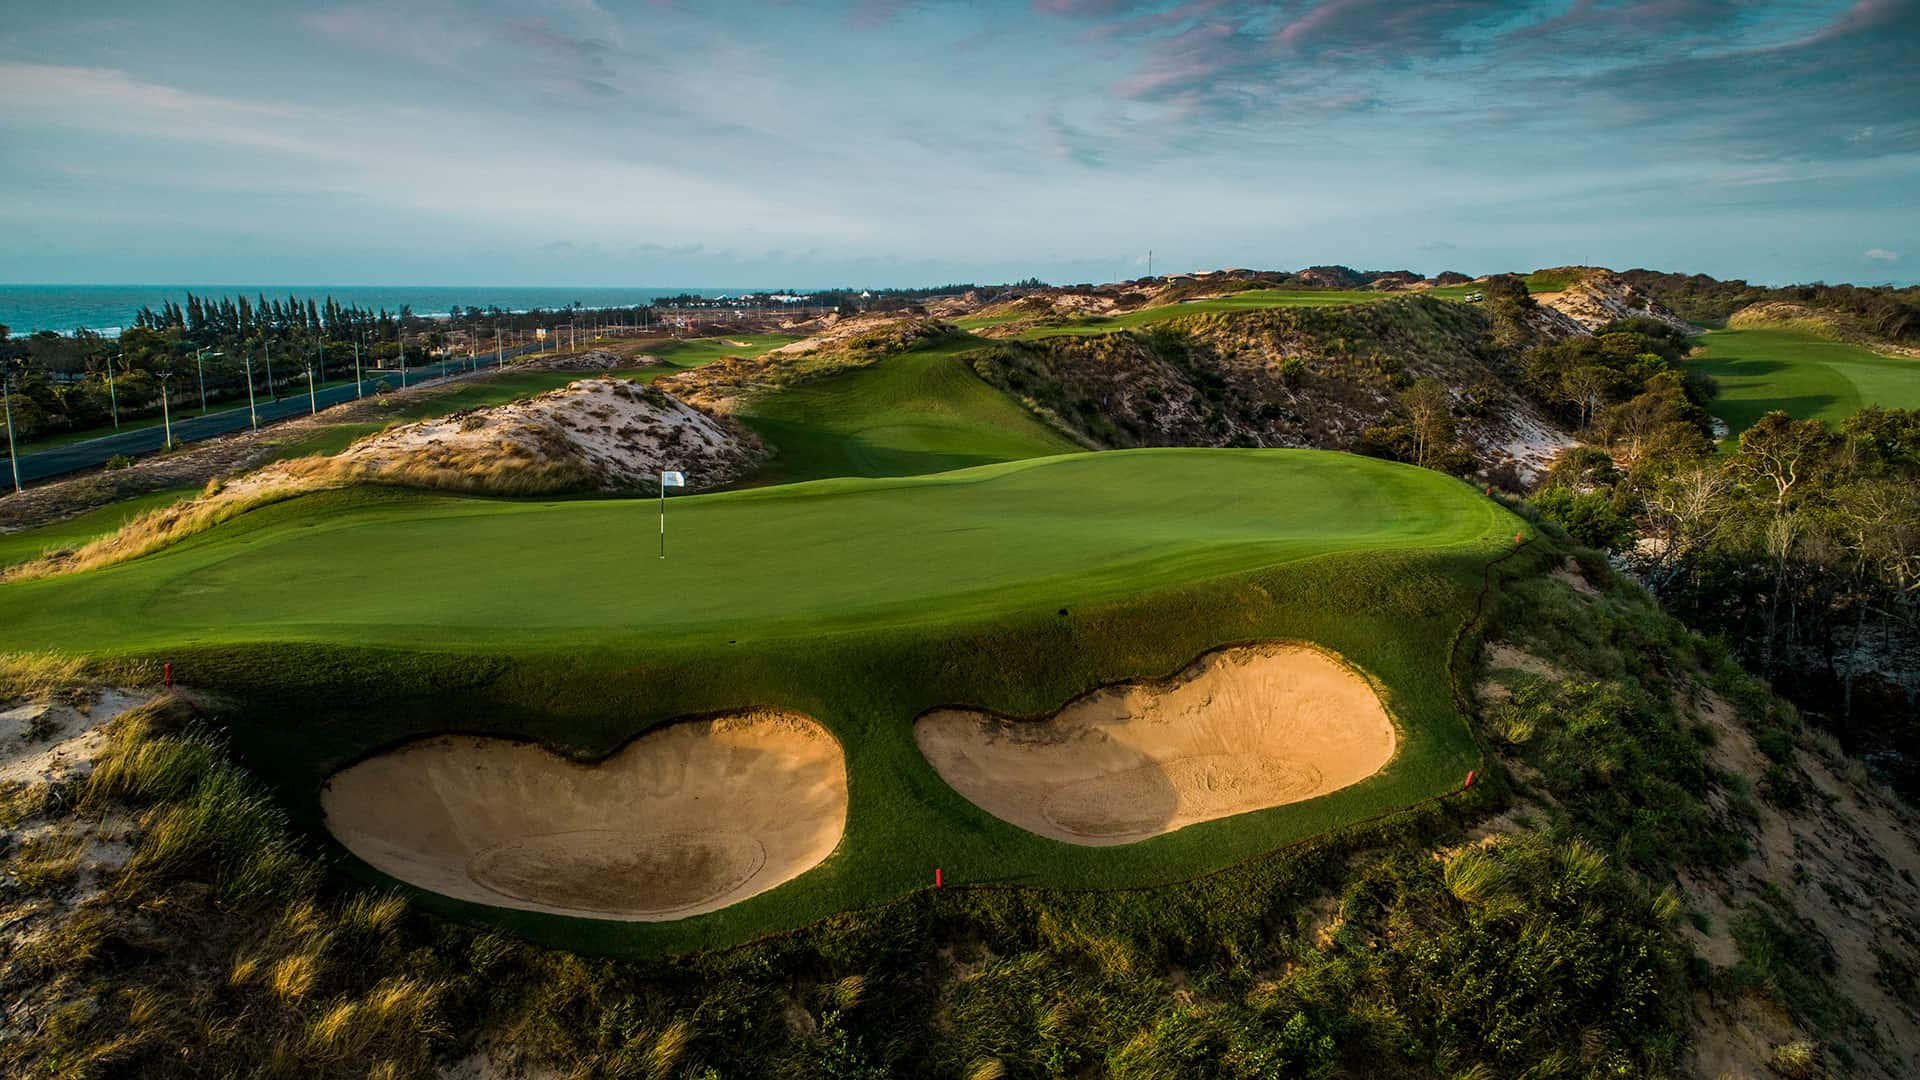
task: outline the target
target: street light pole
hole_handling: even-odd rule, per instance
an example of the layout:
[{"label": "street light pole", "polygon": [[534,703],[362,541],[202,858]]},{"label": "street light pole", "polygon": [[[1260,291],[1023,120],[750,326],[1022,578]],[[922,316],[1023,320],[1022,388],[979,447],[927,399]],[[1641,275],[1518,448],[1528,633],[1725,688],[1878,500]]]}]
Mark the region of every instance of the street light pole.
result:
[{"label": "street light pole", "polygon": [[202,415],[207,414],[207,402],[204,381],[203,357],[209,348],[204,347],[196,351],[196,365],[199,393]]},{"label": "street light pole", "polygon": [[354,347],[354,355],[356,390],[356,399],[363,397],[363,382],[361,372],[361,361],[360,357],[361,339],[356,336],[353,341]]},{"label": "street light pole", "polygon": [[109,359],[107,367],[107,380],[109,388],[111,412],[115,431],[119,432],[120,428],[117,410],[117,396],[114,380],[114,362],[120,358],[118,353],[113,358]]},{"label": "street light pole", "polygon": [[310,410],[310,415],[317,415],[317,401],[315,393],[314,372],[314,365],[310,361],[306,367],[306,373],[309,384]]},{"label": "street light pole", "polygon": [[258,427],[257,409],[255,401],[254,387],[251,375],[251,358],[250,353],[244,353],[244,360],[249,400],[249,406],[251,427],[256,431]]},{"label": "street light pole", "polygon": [[174,445],[171,438],[170,415],[170,381],[175,373],[170,369],[159,373],[159,380],[162,384],[163,420],[165,444],[164,449],[171,451]]},{"label": "street light pole", "polygon": [[6,361],[0,368],[0,401],[4,401],[4,412],[7,431],[9,460],[11,465],[13,486],[16,493],[22,490],[19,476],[17,454],[15,450],[15,441],[14,426],[11,419],[10,398],[10,387],[15,365],[10,361]]},{"label": "street light pole", "polygon": [[404,346],[404,330],[397,332],[399,344],[399,364],[403,390],[407,385],[407,367]]}]

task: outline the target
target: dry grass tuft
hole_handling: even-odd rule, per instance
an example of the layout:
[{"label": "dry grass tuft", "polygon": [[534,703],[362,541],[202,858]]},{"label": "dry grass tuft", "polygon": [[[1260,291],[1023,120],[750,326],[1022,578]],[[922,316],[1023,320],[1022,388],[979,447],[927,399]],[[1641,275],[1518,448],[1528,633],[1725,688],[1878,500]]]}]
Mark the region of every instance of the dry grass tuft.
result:
[{"label": "dry grass tuft", "polygon": [[84,660],[49,651],[0,655],[0,701],[26,697],[45,698],[57,692],[74,688],[82,684],[82,675],[85,665]]}]

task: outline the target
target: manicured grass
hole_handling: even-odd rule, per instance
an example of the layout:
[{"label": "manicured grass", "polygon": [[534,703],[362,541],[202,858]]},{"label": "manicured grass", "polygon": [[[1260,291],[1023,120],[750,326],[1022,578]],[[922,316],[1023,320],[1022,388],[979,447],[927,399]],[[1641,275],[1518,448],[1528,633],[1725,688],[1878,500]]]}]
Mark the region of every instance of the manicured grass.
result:
[{"label": "manicured grass", "polygon": [[1770,410],[1783,410],[1796,418],[1819,418],[1834,425],[1869,404],[1892,408],[1920,408],[1920,360],[1885,356],[1856,345],[1789,330],[1761,329],[1712,330],[1703,335],[1689,365],[1716,380],[1721,392],[1708,408],[1727,423],[1734,437]]},{"label": "manicured grass", "polygon": [[183,487],[158,491],[131,497],[58,522],[36,528],[0,535],[0,566],[8,566],[34,559],[49,550],[75,547],[116,530],[127,521],[147,511],[171,504],[196,492],[197,488]]},{"label": "manicured grass", "polygon": [[[513,733],[592,757],[674,717],[764,703],[811,713],[837,734],[848,757],[851,807],[846,839],[827,862],[790,883],[721,912],[666,924],[620,924],[493,911],[422,895],[419,902],[579,950],[657,952],[727,944],[924,888],[937,865],[951,882],[1109,889],[1174,881],[1453,789],[1479,756],[1454,701],[1447,646],[1469,616],[1486,559],[1509,546],[1516,519],[1451,478],[1401,465],[1316,451],[1147,450],[1056,457],[910,479],[833,481],[679,498],[668,508],[669,558],[658,560],[650,501],[500,502],[367,491],[330,493],[266,508],[155,556],[76,577],[0,586],[0,648],[58,648],[172,659],[177,676],[240,700],[228,733],[246,763],[281,789],[298,821],[315,826],[315,792],[333,770],[377,748],[432,730]],[[1317,800],[1212,822],[1124,848],[1074,848],[1027,834],[980,811],[945,786],[912,746],[912,718],[943,702],[1038,715],[1099,684],[1174,671],[1208,648],[1246,639],[1312,640],[1345,656],[1380,683],[1403,734],[1397,757],[1376,777]]]},{"label": "manicured grass", "polygon": [[1537,271],[1522,276],[1529,293],[1541,293],[1560,292],[1582,278],[1582,273],[1575,271]]},{"label": "manicured grass", "polygon": [[1254,310],[1280,307],[1317,306],[1372,302],[1398,295],[1394,292],[1366,290],[1311,290],[1283,288],[1245,291],[1217,298],[1141,309],[1110,317],[1088,317],[1053,326],[1036,327],[1020,334],[1021,338],[1031,339],[1068,334],[1086,335],[1139,328],[1194,314]]},{"label": "manicured grass", "polygon": [[962,340],[887,358],[873,366],[809,381],[762,396],[748,404],[740,417],[778,451],[754,481],[772,483],[840,476],[906,476],[1061,453],[1079,449],[1015,401],[980,379],[959,356],[985,343]]},{"label": "manicured grass", "polygon": [[[802,339],[797,334],[763,333],[676,340],[648,346],[644,351],[664,364],[679,369],[695,367],[723,358],[756,356],[769,350]],[[731,344],[740,341],[744,346]]]}]

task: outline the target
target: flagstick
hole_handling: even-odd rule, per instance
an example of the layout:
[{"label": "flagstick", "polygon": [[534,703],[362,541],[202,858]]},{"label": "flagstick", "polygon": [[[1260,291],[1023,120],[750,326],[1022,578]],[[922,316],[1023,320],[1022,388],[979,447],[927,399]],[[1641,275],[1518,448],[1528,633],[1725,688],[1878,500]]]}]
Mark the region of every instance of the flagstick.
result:
[{"label": "flagstick", "polygon": [[660,558],[665,559],[664,543],[665,529],[664,506],[665,484],[663,476],[660,486]]}]

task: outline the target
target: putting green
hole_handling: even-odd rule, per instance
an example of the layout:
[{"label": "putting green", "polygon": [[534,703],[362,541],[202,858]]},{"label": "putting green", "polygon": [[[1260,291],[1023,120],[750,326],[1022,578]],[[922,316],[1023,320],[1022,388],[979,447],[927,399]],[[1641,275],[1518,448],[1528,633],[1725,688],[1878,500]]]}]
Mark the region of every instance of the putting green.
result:
[{"label": "putting green", "polygon": [[862,624],[985,619],[1003,612],[1114,597],[1335,550],[1462,544],[1489,535],[1495,513],[1460,484],[1430,471],[1326,452],[1174,449],[1060,456],[903,480],[842,480],[670,499],[668,559],[659,559],[657,506],[649,500],[518,502],[366,492],[323,494],[262,510],[166,551],[118,567],[0,588],[1,638],[8,646],[100,651],[228,642],[303,641],[410,647],[527,649],[590,642],[776,637]]},{"label": "putting green", "polygon": [[1703,335],[1689,366],[1716,379],[1721,392],[1708,408],[1728,424],[1731,435],[1736,436],[1769,411],[1782,410],[1797,419],[1818,418],[1834,425],[1868,405],[1892,408],[1920,408],[1920,360],[1886,356],[1860,346],[1789,330],[1759,329],[1713,330]]},{"label": "putting green", "polygon": [[[318,792],[334,772],[410,738],[452,731],[529,738],[582,759],[599,759],[672,719],[772,707],[815,717],[845,749],[848,808],[843,840],[820,865],[735,905],[671,922],[610,922],[492,908],[412,890],[419,904],[577,951],[657,953],[726,945],[924,889],[939,866],[949,883],[1111,889],[1179,881],[1454,789],[1481,758],[1456,704],[1448,649],[1471,615],[1488,560],[1511,547],[1517,520],[1458,481],[1409,466],[1321,451],[1172,449],[1067,455],[904,479],[841,479],[670,500],[668,559],[658,558],[656,504],[647,500],[511,502],[360,491],[311,496],[253,512],[180,546],[122,565],[64,578],[0,585],[0,648],[136,654],[174,662],[176,675],[234,701],[219,719],[237,756],[281,793],[292,817],[323,843]],[[1245,641],[1308,641],[1351,664],[1379,687],[1398,736],[1392,760],[1362,781],[1313,799],[1203,822],[1116,848],[1063,844],[995,818],[944,783],[913,741],[914,718],[944,705],[1038,718],[1097,686],[1174,674],[1213,648]],[[376,869],[347,858],[349,872],[390,884]]]}]

